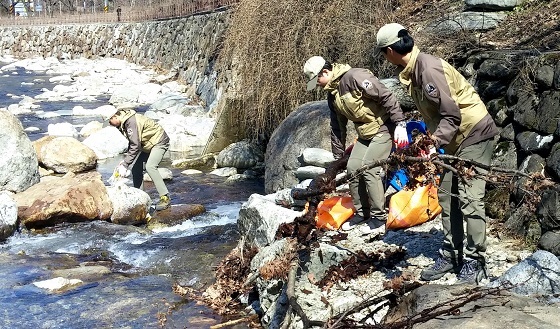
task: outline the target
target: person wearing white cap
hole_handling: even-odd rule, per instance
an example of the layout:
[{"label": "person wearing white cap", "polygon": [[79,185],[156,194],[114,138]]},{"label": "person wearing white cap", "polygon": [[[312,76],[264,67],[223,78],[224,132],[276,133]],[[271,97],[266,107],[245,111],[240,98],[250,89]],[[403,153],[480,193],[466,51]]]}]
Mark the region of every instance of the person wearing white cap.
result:
[{"label": "person wearing white cap", "polygon": [[161,126],[155,121],[130,109],[120,110],[115,110],[104,114],[104,119],[108,121],[112,126],[117,127],[122,134],[128,139],[129,143],[128,149],[124,159],[119,165],[117,170],[121,176],[127,177],[132,173],[134,188],[142,188],[143,184],[143,168],[145,163],[146,171],[154,183],[160,197],[159,201],[156,205],[156,210],[162,210],[168,208],[170,204],[169,192],[158,169],[159,164],[162,160],[165,153],[169,147],[169,137]]},{"label": "person wearing white cap", "polygon": [[352,177],[349,183],[350,191],[356,212],[356,216],[343,224],[341,228],[345,230],[353,229],[363,222],[367,222],[369,228],[376,228],[381,226],[386,216],[385,207],[384,185],[381,176],[382,169],[380,166],[366,170],[363,174],[353,178],[355,172],[363,166],[375,160],[387,159],[392,149],[392,145],[390,131],[394,131],[394,140],[398,147],[405,147],[408,143],[408,136],[406,130],[405,118],[397,98],[388,88],[383,85],[371,71],[361,68],[351,68],[348,64],[331,63],[319,56],[313,56],[307,60],[304,66],[304,73],[307,78],[307,91],[313,90],[318,86],[323,88],[327,93],[327,101],[330,109],[331,127],[331,144],[333,153],[336,159],[342,157],[345,149],[346,127],[348,120],[352,121],[358,134],[358,138],[352,149],[347,165],[348,174]]},{"label": "person wearing white cap", "polygon": [[[390,63],[403,67],[399,79],[407,88],[430,131],[436,148],[444,148],[445,153],[490,165],[494,144],[494,136],[498,135],[498,130],[486,107],[473,87],[457,70],[444,60],[422,52],[414,45],[414,39],[401,24],[391,23],[380,28],[377,34],[376,53],[381,53]],[[421,278],[427,281],[438,279],[451,272],[458,273],[459,281],[465,283],[477,283],[487,276],[485,263],[486,237],[486,220],[484,204],[482,200],[485,194],[485,182],[482,178],[469,179],[469,185],[464,184],[449,171],[444,171],[438,195],[440,204],[443,208],[442,219],[444,238],[440,254],[433,266],[422,271]],[[466,221],[466,233],[463,227],[463,221]]]}]

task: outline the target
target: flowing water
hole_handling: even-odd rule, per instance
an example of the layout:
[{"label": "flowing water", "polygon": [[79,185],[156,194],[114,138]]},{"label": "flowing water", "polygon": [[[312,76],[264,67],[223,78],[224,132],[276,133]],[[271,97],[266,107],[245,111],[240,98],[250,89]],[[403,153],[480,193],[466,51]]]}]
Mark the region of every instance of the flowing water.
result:
[{"label": "flowing water", "polygon": [[[246,181],[230,184],[225,182],[225,178],[207,174],[192,176],[181,175],[180,170],[171,168],[171,158],[166,158],[160,166],[173,169],[174,179],[167,183],[174,204],[203,204],[208,212],[174,226],[151,231],[141,227],[117,225],[102,221],[66,224],[41,230],[18,232],[0,245],[0,328],[207,328],[224,320],[207,308],[173,293],[172,286],[176,283],[201,289],[212,282],[213,269],[237,242],[236,222],[241,204],[253,193],[264,193],[263,180]],[[79,127],[99,117],[76,117],[69,115],[76,104],[91,109],[107,103],[108,97],[94,102],[42,102],[39,110],[58,113],[58,117],[44,119],[34,115],[18,115],[24,127],[37,127],[40,131],[28,134],[32,141],[45,135],[49,123],[69,122]],[[33,97],[41,92],[41,88],[53,89],[47,74],[17,70],[17,74],[7,73],[0,77],[0,108],[20,101],[8,95],[25,95]],[[58,277],[79,278],[83,284],[59,293],[52,293],[32,283]],[[97,169],[105,182],[122,158],[118,157],[99,162]],[[145,183],[146,192],[152,196],[158,195],[151,183]]]}]

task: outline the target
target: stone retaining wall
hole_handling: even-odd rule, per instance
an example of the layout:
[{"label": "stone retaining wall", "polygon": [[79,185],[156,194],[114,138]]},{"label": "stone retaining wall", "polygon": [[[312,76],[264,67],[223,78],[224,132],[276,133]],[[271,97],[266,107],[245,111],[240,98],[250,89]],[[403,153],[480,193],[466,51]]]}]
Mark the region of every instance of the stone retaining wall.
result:
[{"label": "stone retaining wall", "polygon": [[220,93],[214,66],[221,39],[227,27],[230,16],[230,10],[201,15],[196,15],[178,19],[137,23],[87,24],[81,25],[0,27],[0,53],[13,55],[19,58],[37,56],[65,58],[84,57],[88,58],[103,57],[119,58],[141,65],[177,72],[180,80],[190,86],[189,94],[199,96],[209,108],[214,106]]}]

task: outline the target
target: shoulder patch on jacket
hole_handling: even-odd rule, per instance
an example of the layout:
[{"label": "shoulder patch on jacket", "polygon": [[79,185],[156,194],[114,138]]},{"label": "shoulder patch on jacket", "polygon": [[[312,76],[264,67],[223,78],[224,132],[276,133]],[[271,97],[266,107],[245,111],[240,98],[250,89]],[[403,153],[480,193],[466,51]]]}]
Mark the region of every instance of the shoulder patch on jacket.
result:
[{"label": "shoulder patch on jacket", "polygon": [[133,134],[133,130],[130,128],[128,128],[127,131],[127,135],[130,136]]},{"label": "shoulder patch on jacket", "polygon": [[434,83],[428,82],[430,83],[426,83],[424,87],[427,94],[432,97],[437,97],[439,96],[439,92],[437,88]]},{"label": "shoulder patch on jacket", "polygon": [[362,83],[362,87],[367,90],[367,89],[371,89],[373,86],[373,85],[369,80],[365,79]]}]

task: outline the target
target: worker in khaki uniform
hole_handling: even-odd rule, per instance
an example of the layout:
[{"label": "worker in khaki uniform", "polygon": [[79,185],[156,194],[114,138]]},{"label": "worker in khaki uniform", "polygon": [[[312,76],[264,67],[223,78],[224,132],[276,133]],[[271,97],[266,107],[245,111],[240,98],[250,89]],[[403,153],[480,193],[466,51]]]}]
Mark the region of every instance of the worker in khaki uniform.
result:
[{"label": "worker in khaki uniform", "polygon": [[353,229],[363,222],[367,222],[369,228],[363,226],[362,230],[370,230],[381,226],[386,216],[385,207],[384,185],[381,176],[381,166],[369,169],[357,177],[353,176],[359,168],[376,160],[387,159],[392,149],[392,145],[390,131],[394,131],[395,141],[400,148],[408,144],[408,136],[406,130],[405,118],[397,99],[369,70],[360,68],[353,68],[345,64],[329,63],[321,56],[313,56],[304,64],[304,73],[308,80],[307,89],[312,90],[319,86],[328,92],[328,104],[331,111],[331,139],[332,151],[336,158],[340,158],[345,151],[346,125],[349,120],[353,122],[358,135],[358,139],[352,149],[347,165],[347,173],[352,177],[349,184],[351,194],[356,212],[356,216],[342,225],[343,230]]},{"label": "worker in khaki uniform", "polygon": [[[403,68],[399,76],[400,81],[406,86],[434,139],[436,147],[444,149],[445,153],[489,165],[494,147],[494,138],[499,132],[494,122],[476,91],[460,73],[444,60],[421,52],[414,45],[414,40],[402,25],[395,23],[384,25],[378,32],[376,51],[381,52],[388,61]],[[469,180],[469,185],[462,184],[449,170],[443,174],[438,195],[443,210],[442,214],[444,239],[440,254],[433,267],[423,270],[421,276],[423,280],[435,280],[450,272],[458,273],[459,282],[478,283],[481,279],[487,276],[484,253],[486,249],[486,219],[483,199],[485,192],[485,180],[478,178]],[[466,233],[462,222],[466,221]]]},{"label": "worker in khaki uniform", "polygon": [[168,208],[170,204],[169,192],[158,170],[158,166],[162,160],[165,153],[169,147],[169,137],[161,126],[153,120],[135,112],[134,110],[115,110],[106,114],[105,118],[113,126],[117,127],[128,140],[129,144],[125,159],[118,165],[118,171],[121,176],[127,177],[132,173],[134,188],[141,188],[143,183],[143,167],[145,162],[146,171],[154,183],[160,197],[159,202],[156,206],[156,210],[162,210]]}]

